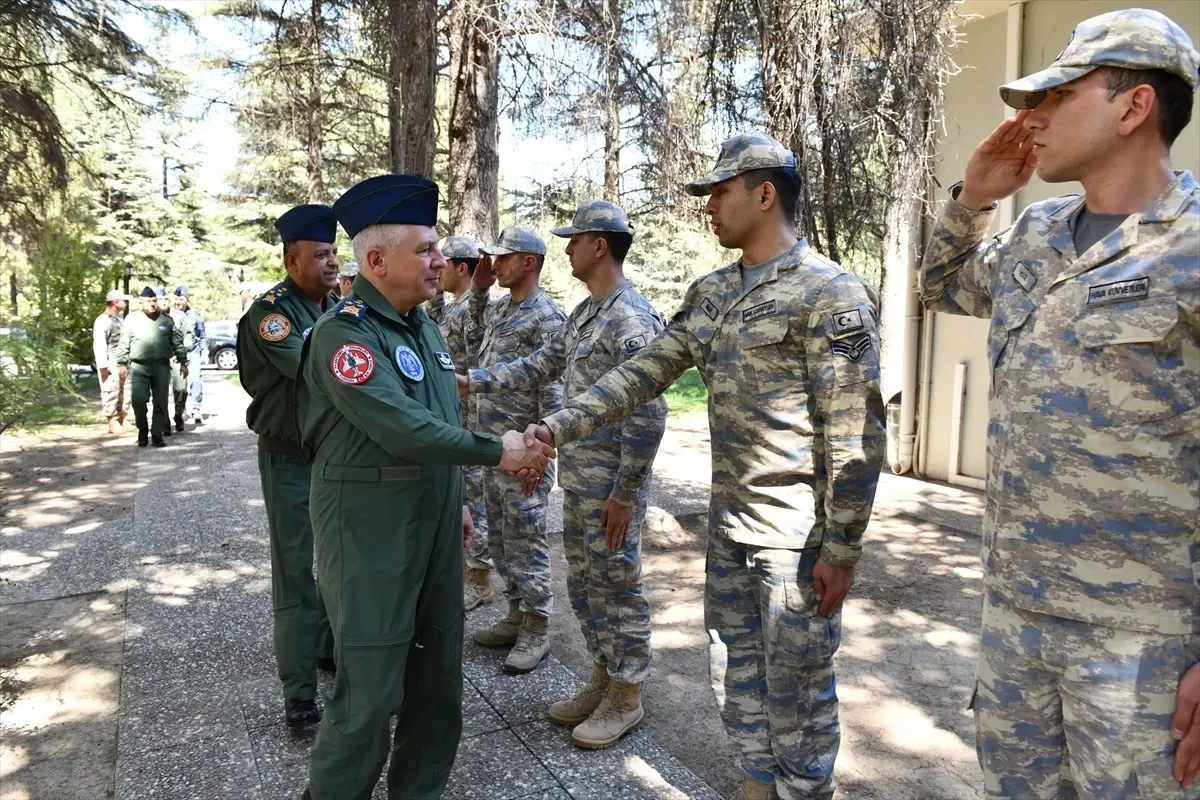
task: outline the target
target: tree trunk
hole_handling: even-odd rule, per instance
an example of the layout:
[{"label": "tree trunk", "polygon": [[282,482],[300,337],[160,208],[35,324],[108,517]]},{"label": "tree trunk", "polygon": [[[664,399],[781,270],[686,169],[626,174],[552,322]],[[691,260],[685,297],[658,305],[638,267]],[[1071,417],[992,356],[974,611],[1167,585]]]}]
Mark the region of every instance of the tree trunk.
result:
[{"label": "tree trunk", "polygon": [[436,38],[437,0],[388,0],[389,72],[389,155],[392,171],[432,178],[434,154],[434,123],[437,43]]},{"label": "tree trunk", "polygon": [[619,59],[623,24],[620,0],[604,0],[603,7],[604,24],[606,35],[604,50],[605,79],[602,127],[604,138],[604,199],[615,203],[619,201],[620,190],[621,106],[620,63]]},{"label": "tree trunk", "polygon": [[498,157],[499,21],[481,0],[459,0],[455,4],[451,26],[452,76],[449,140],[450,153],[448,194],[449,220],[452,233],[470,235],[482,240],[491,240],[499,230],[498,197]]},{"label": "tree trunk", "polygon": [[308,97],[305,106],[307,165],[307,190],[309,203],[328,203],[324,182],[324,175],[321,81],[321,67],[323,63],[322,43],[323,21],[322,0],[311,0],[311,33],[308,76]]}]

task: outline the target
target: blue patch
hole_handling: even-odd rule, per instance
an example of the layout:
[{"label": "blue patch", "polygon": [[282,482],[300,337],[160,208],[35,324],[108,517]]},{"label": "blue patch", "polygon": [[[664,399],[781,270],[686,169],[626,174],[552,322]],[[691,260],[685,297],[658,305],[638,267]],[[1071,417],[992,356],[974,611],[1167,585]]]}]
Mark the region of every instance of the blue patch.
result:
[{"label": "blue patch", "polygon": [[395,349],[395,360],[399,369],[404,376],[416,382],[423,380],[424,374],[424,368],[422,363],[419,358],[411,348],[401,345]]},{"label": "blue patch", "polygon": [[302,332],[302,339],[307,340],[312,330],[311,326],[307,328]]},{"label": "blue patch", "polygon": [[453,370],[454,368],[453,360],[451,356],[448,352],[436,352],[436,358],[440,366],[445,370]]}]

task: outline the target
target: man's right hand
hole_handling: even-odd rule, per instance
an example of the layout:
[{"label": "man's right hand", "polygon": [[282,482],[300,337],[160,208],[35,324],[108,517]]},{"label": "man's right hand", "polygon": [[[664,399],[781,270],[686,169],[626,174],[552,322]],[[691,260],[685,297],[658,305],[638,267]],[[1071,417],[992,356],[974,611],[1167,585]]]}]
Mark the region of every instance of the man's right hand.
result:
[{"label": "man's right hand", "polygon": [[102,366],[99,370],[99,374],[101,382],[106,382],[111,374],[111,369]]},{"label": "man's right hand", "polygon": [[475,286],[482,289],[488,289],[495,283],[496,279],[491,255],[482,253],[472,277],[472,281]]},{"label": "man's right hand", "polygon": [[128,373],[128,369],[127,365],[120,365],[118,368],[120,380],[126,380]]},{"label": "man's right hand", "polygon": [[457,387],[460,398],[465,399],[469,396],[470,392],[469,385],[469,380],[467,376],[463,375],[456,375]]},{"label": "man's right hand", "polygon": [[524,440],[526,445],[532,447],[536,442],[540,442],[551,447],[555,446],[554,438],[553,434],[547,426],[543,424],[532,423],[526,427],[524,434]]},{"label": "man's right hand", "polygon": [[527,443],[526,437],[518,431],[508,431],[502,437],[503,450],[499,466],[507,472],[514,475],[528,470],[539,476],[543,473],[551,458],[555,458],[557,454],[553,447],[541,442]]},{"label": "man's right hand", "polygon": [[1021,110],[1015,117],[1005,120],[977,147],[967,165],[962,188],[957,199],[963,206],[976,211],[984,210],[997,201],[1011,196],[1028,184],[1036,168],[1037,157],[1033,147],[1033,133],[1023,125],[1030,112]]}]

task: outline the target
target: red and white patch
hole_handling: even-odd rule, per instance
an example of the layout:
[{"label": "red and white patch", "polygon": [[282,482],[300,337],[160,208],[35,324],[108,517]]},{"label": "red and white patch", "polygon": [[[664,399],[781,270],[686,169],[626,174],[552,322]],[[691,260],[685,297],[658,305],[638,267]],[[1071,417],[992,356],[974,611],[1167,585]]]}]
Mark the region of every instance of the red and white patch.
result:
[{"label": "red and white patch", "polygon": [[336,379],[347,385],[360,385],[366,382],[373,374],[375,370],[375,359],[372,353],[363,345],[352,343],[340,345],[333,354],[330,361],[331,372]]},{"label": "red and white patch", "polygon": [[273,313],[264,318],[259,325],[259,332],[262,339],[269,342],[277,342],[287,338],[291,330],[291,325],[289,320],[281,314]]}]

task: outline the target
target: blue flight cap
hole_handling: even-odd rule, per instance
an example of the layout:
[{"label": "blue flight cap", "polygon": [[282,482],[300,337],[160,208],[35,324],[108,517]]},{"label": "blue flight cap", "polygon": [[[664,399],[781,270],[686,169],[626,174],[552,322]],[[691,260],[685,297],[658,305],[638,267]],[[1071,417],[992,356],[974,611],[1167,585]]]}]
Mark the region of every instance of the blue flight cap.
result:
[{"label": "blue flight cap", "polygon": [[418,176],[409,175],[385,174],[366,179],[347,190],[333,205],[333,213],[351,239],[367,227],[379,224],[408,224],[432,227],[436,225],[438,200],[438,185],[432,181]]},{"label": "blue flight cap", "polygon": [[140,297],[145,298],[154,298],[158,296],[155,290],[149,286],[145,286],[140,293]]},{"label": "blue flight cap", "polygon": [[185,285],[179,285],[174,291],[174,295],[181,297],[189,297],[189,291]]},{"label": "blue flight cap", "polygon": [[295,207],[286,212],[276,220],[275,226],[284,242],[302,240],[331,243],[336,241],[336,221],[332,207],[315,203]]}]

